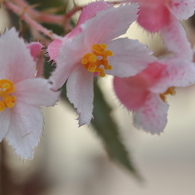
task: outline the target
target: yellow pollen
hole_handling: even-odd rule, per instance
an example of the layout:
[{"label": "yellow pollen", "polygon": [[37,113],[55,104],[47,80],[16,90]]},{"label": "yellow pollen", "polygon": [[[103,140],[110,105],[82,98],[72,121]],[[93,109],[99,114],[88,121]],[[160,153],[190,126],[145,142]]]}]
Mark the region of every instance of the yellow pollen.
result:
[{"label": "yellow pollen", "polygon": [[6,79],[2,79],[1,81],[0,79],[0,99],[1,97],[0,102],[0,111],[2,111],[6,108],[10,108],[14,107],[16,101],[16,97],[14,96],[12,96],[9,94],[15,91],[15,88],[13,82],[10,82],[12,81]]},{"label": "yellow pollen", "polygon": [[112,70],[112,66],[108,64],[108,56],[113,56],[113,52],[109,50],[104,50],[108,47],[107,46],[106,44],[95,44],[91,46],[93,51],[94,52],[85,54],[81,60],[81,62],[85,68],[87,70],[92,73],[99,73],[97,74],[101,77],[103,77],[106,75],[104,71],[105,70]]},{"label": "yellow pollen", "polygon": [[161,99],[165,102],[166,102],[166,97],[165,96],[169,94],[171,95],[175,95],[175,87],[170,87],[166,90],[168,91],[166,91],[162,94],[159,95]]}]

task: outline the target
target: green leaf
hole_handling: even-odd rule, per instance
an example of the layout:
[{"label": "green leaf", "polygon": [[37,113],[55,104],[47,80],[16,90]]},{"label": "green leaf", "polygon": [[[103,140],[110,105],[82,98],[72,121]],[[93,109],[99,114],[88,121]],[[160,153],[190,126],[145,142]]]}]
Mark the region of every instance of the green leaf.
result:
[{"label": "green leaf", "polygon": [[108,104],[106,102],[100,89],[97,84],[96,82],[94,85],[95,98],[94,99],[94,113],[93,111],[94,120],[92,120],[92,124],[96,133],[97,133],[102,140],[110,158],[114,161],[121,165],[133,174],[137,179],[142,180],[142,179],[135,167],[130,156],[122,141],[121,137],[119,133],[118,127],[117,125],[110,115],[110,114],[112,110]]}]

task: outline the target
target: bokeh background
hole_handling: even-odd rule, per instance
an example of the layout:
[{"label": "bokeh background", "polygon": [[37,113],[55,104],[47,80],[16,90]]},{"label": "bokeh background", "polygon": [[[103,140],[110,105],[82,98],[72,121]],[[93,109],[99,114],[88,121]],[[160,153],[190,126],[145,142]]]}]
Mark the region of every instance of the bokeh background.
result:
[{"label": "bokeh background", "polygon": [[[107,76],[107,78],[99,80],[99,84],[103,91],[107,101],[113,108],[112,114],[120,125],[121,132],[125,143],[131,155],[136,166],[144,179],[144,181],[140,182],[122,168],[110,161],[106,153],[100,140],[91,128],[91,126],[83,126],[78,128],[77,116],[75,112],[66,102],[60,101],[55,107],[43,109],[45,121],[43,136],[39,145],[35,150],[34,160],[28,160],[24,162],[15,155],[12,148],[6,147],[7,156],[6,161],[11,172],[13,181],[18,185],[18,189],[12,194],[43,195],[112,195],[195,195],[195,86],[184,88],[176,88],[176,95],[167,97],[167,100],[170,105],[168,116],[168,123],[164,131],[160,136],[147,134],[141,130],[135,129],[132,124],[132,116],[118,101],[112,89],[112,77]],[[149,34],[136,24],[132,24],[127,34],[130,38],[137,39],[141,42],[146,43],[151,49],[155,51],[155,55],[162,55],[165,51],[159,36]],[[9,21],[6,16],[6,14],[1,8],[0,13],[0,31],[9,26]],[[195,39],[195,30],[189,20],[185,24],[189,39],[193,43]],[[88,4],[88,0],[74,0],[79,5]],[[69,2],[70,8],[73,4]],[[75,18],[79,17],[76,14]]]}]

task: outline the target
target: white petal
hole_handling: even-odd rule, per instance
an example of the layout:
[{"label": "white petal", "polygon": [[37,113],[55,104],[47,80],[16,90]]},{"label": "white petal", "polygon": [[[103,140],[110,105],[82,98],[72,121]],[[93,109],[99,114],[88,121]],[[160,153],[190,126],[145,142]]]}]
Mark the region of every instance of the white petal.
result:
[{"label": "white petal", "polygon": [[93,91],[93,77],[94,77],[92,73],[90,73],[81,66],[83,65],[81,65],[76,68],[75,69],[70,76],[67,82],[67,96],[69,100],[74,106],[76,108],[77,112],[79,115],[79,125],[89,124],[93,116],[92,114],[93,108],[93,100],[94,96]]},{"label": "white petal", "polygon": [[190,61],[179,58],[169,58],[171,59],[162,60],[161,63],[163,63],[167,65],[167,67],[162,71],[161,76],[161,77],[156,84],[151,87],[150,90],[156,93],[163,93],[170,87],[185,87],[195,83],[195,68],[194,63],[190,62]]},{"label": "white petal", "polygon": [[0,38],[0,70],[1,68],[0,75],[0,79],[1,79],[5,78],[10,80],[15,83],[26,79],[33,78],[35,73],[35,63],[32,56],[31,57],[30,51],[27,47],[27,45],[25,44],[23,39],[18,37],[18,34],[14,28],[12,28],[12,29],[5,32]]},{"label": "white petal", "polygon": [[121,6],[116,8],[112,7],[102,11],[99,11],[96,15],[96,16],[86,22],[83,26],[83,27],[85,31],[85,45],[89,48],[91,48],[91,45],[101,43],[107,43],[113,39],[121,35],[125,34],[125,33],[131,24],[136,20],[137,16],[138,8],[138,4],[132,3],[134,4]]},{"label": "white petal", "polygon": [[16,88],[16,92],[12,94],[15,95],[17,99],[26,103],[26,104],[38,106],[52,106],[58,101],[60,92],[55,92],[51,90],[52,85],[48,82],[48,80],[41,78],[37,78],[33,79],[30,79],[17,83]]},{"label": "white petal", "polygon": [[[74,69],[77,65],[79,65],[82,58],[87,52],[86,53],[84,48],[83,50],[83,44],[79,42],[76,42],[76,47],[72,47],[72,42],[67,40],[62,46],[60,49],[60,53],[58,57],[57,58],[57,66],[56,68],[49,79],[53,84],[53,89],[57,90],[58,89],[62,87]],[[82,39],[81,41],[83,41]]]},{"label": "white petal", "polygon": [[193,0],[171,0],[171,6],[169,6],[169,4],[167,4],[167,6],[174,16],[181,20],[186,20],[191,16],[194,14],[195,6],[195,1]]},{"label": "white petal", "polygon": [[169,106],[168,104],[164,102],[160,99],[159,95],[154,94],[150,93],[152,94],[148,95],[148,99],[145,102],[144,106],[136,111],[137,112],[133,112],[134,118],[134,124],[137,128],[141,128],[145,131],[152,134],[160,134],[164,129],[167,123],[167,113]]},{"label": "white petal", "polygon": [[10,125],[8,134],[7,134],[6,138],[9,144],[10,145],[14,148],[17,155],[24,159],[32,159],[33,157],[34,147],[36,147],[40,139],[42,132],[43,119],[40,108],[35,106],[31,106],[20,101],[18,101],[14,108],[12,108]]},{"label": "white petal", "polygon": [[186,32],[183,26],[182,25],[176,18],[172,17],[171,20],[170,24],[162,29],[161,32],[161,36],[162,34],[163,41],[168,50],[177,56],[183,58],[190,60],[192,60],[193,56],[193,52],[192,51],[191,46],[187,38]]},{"label": "white petal", "polygon": [[109,64],[113,66],[112,70],[104,71],[108,74],[109,74],[120,77],[127,77],[135,75],[140,72],[148,66],[148,64],[156,60],[156,58],[152,56],[152,52],[148,49],[147,49],[146,45],[140,43],[139,41],[135,40],[131,40],[127,38],[121,38],[115,40],[108,44],[108,49],[112,51],[114,54],[113,56],[109,57]]}]

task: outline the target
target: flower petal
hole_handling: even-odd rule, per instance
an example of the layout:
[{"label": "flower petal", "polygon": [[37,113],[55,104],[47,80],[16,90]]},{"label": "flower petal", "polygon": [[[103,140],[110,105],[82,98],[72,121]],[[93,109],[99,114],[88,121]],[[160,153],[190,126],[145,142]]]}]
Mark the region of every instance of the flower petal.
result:
[{"label": "flower petal", "polygon": [[34,59],[35,61],[40,52],[42,47],[44,46],[40,43],[38,42],[32,42],[26,46],[28,47],[27,48],[31,49],[30,50],[31,55]]},{"label": "flower petal", "polygon": [[110,7],[112,7],[111,5],[105,2],[101,1],[97,1],[95,2],[90,3],[85,7],[84,7],[79,17],[79,18],[78,22],[76,26],[70,33],[66,35],[66,38],[71,38],[75,36],[76,35],[77,35],[82,32],[81,24],[85,23],[88,20],[94,17],[95,15],[96,17],[97,12],[102,11],[100,10],[104,10]]},{"label": "flower petal", "polygon": [[133,3],[132,5],[127,4],[116,8],[112,7],[105,10],[101,11],[98,12],[95,17],[92,18],[83,24],[85,40],[85,46],[90,49],[93,44],[96,44],[107,43],[113,39],[125,33],[131,24],[131,23],[135,21],[137,17],[138,8],[138,4]]},{"label": "flower petal", "polygon": [[33,78],[35,73],[35,63],[32,56],[31,55],[29,49],[27,49],[27,45],[23,42],[25,41],[17,36],[19,35],[13,27],[12,29],[5,32],[0,38],[0,70],[1,68],[0,75],[0,79],[1,79],[5,78],[10,80],[15,83],[26,79]]},{"label": "flower petal", "polygon": [[0,128],[0,142],[3,140],[8,132],[10,123],[10,109],[5,109],[4,111],[0,112],[0,121],[1,119]]},{"label": "flower petal", "polygon": [[18,98],[16,99],[26,103],[27,104],[37,106],[52,106],[58,101],[60,92],[55,92],[51,90],[51,85],[48,81],[48,80],[41,78],[37,78],[33,79],[30,79],[17,83],[16,88],[16,92],[12,94],[14,95]]},{"label": "flower petal", "polygon": [[170,87],[185,87],[195,83],[195,68],[194,63],[191,62],[180,58],[171,58],[162,60],[161,59],[161,63],[163,63],[167,65],[167,67],[162,71],[161,76],[157,82],[150,88],[151,91],[157,93],[163,93]]},{"label": "flower petal", "polygon": [[164,43],[169,51],[174,53],[176,56],[187,59],[192,60],[193,56],[193,53],[189,42],[187,38],[185,30],[181,23],[175,18],[171,16],[171,20],[170,24],[165,27],[161,30],[161,33]]},{"label": "flower petal", "polygon": [[48,55],[49,53],[50,60],[54,60],[55,61],[58,56],[60,51],[60,47],[62,46],[63,42],[63,41],[59,39],[56,39],[50,43],[47,49]]},{"label": "flower petal", "polygon": [[[53,84],[53,89],[56,90],[57,90],[62,87],[76,66],[80,65],[82,66],[80,62],[83,56],[87,53],[85,49],[83,48],[83,44],[79,42],[77,42],[77,44],[73,46],[72,43],[72,41],[68,40],[62,45],[62,46],[60,49],[60,53],[57,59],[57,66],[55,70],[53,71],[51,76],[49,79]],[[81,42],[83,41],[81,40],[80,40]],[[74,47],[75,46],[77,47]]]},{"label": "flower petal", "polygon": [[149,0],[151,1],[145,0],[138,0],[136,1],[140,3],[140,9],[138,13],[139,14],[137,22],[145,29],[150,32],[157,32],[162,28],[167,25],[168,25],[170,18],[170,13],[169,11],[162,0]]},{"label": "flower petal", "polygon": [[94,99],[93,90],[93,79],[94,77],[92,73],[90,73],[83,68],[82,65],[75,68],[75,69],[70,76],[67,82],[67,96],[69,100],[74,106],[77,110],[78,115],[79,113],[79,118],[78,118],[80,126],[86,124],[86,123],[89,124],[93,116],[92,114],[93,108],[93,97]]},{"label": "flower petal", "polygon": [[128,109],[132,111],[134,111],[138,109],[143,105],[146,98],[149,92],[147,90],[144,85],[146,83],[141,81],[138,81],[139,77],[136,81],[136,76],[133,77],[125,78],[114,77],[113,83],[115,92],[118,98],[123,105]]},{"label": "flower petal", "polygon": [[100,10],[104,10],[110,7],[112,7],[111,5],[103,1],[98,1],[90,3],[85,7],[84,7],[79,17],[78,23],[77,26],[82,24],[93,17],[96,16],[97,12],[102,11]]},{"label": "flower petal", "polygon": [[171,0],[171,4],[167,3],[167,6],[172,14],[177,18],[181,20],[186,20],[191,16],[194,14],[195,6],[195,1],[193,0]]},{"label": "flower petal", "polygon": [[112,70],[109,70],[105,71],[107,75],[108,74],[109,74],[120,77],[127,77],[132,76],[138,73],[148,66],[148,64],[156,60],[156,58],[152,56],[152,52],[148,49],[147,49],[146,45],[140,43],[136,40],[131,40],[127,38],[121,38],[115,40],[108,44],[108,49],[112,51],[114,54],[113,56],[109,57],[109,64],[113,66]]},{"label": "flower petal", "polygon": [[145,131],[152,134],[160,134],[164,129],[167,123],[167,113],[169,106],[168,104],[164,102],[160,99],[159,95],[154,94],[150,93],[147,98],[144,105],[139,109],[137,111],[133,112],[134,124],[137,128],[141,128]]},{"label": "flower petal", "polygon": [[16,105],[12,108],[11,116],[11,120],[8,134],[7,134],[6,138],[9,144],[10,145],[14,148],[17,155],[24,159],[31,159],[33,158],[33,154],[34,148],[38,143],[40,139],[42,132],[43,119],[40,108],[35,106],[31,106],[23,102],[19,101],[18,101]]}]

